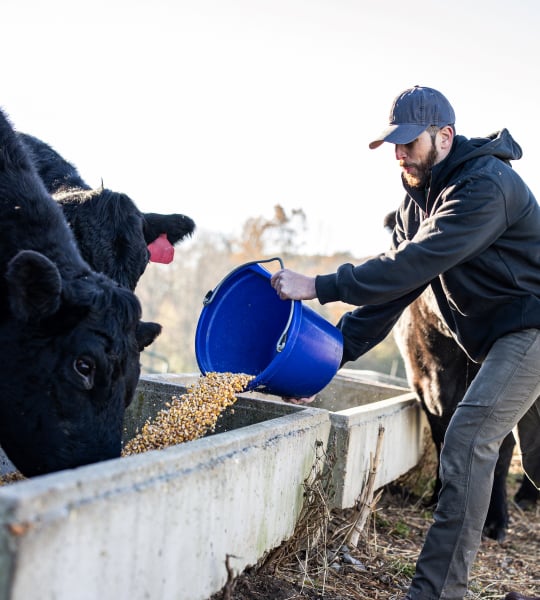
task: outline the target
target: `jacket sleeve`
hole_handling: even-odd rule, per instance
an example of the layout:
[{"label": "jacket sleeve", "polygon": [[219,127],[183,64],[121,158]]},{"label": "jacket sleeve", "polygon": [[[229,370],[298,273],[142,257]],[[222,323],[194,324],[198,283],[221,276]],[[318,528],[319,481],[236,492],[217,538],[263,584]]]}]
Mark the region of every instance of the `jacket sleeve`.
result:
[{"label": "jacket sleeve", "polygon": [[427,286],[424,286],[407,295],[382,305],[367,305],[344,314],[337,325],[343,334],[344,348],[341,366],[350,361],[354,361],[380,343],[390,332],[405,308],[419,296]]},{"label": "jacket sleeve", "polygon": [[316,276],[316,287],[317,297],[322,304],[339,300],[355,306],[382,304],[404,297],[427,284],[441,274],[479,254],[493,243],[507,229],[506,210],[503,193],[491,180],[482,180],[478,182],[468,182],[448,189],[436,210],[422,221],[412,239],[397,239],[394,231],[393,247],[388,251],[372,258],[356,266],[350,263],[342,264],[336,273]]}]

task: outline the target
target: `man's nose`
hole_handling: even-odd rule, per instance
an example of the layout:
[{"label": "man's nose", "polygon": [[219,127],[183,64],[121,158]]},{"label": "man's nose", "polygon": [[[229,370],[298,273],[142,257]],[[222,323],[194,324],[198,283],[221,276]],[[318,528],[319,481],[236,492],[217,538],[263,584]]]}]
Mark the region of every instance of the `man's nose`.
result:
[{"label": "man's nose", "polygon": [[406,156],[407,154],[405,145],[400,144],[396,144],[395,147],[395,156],[397,160],[403,160]]}]

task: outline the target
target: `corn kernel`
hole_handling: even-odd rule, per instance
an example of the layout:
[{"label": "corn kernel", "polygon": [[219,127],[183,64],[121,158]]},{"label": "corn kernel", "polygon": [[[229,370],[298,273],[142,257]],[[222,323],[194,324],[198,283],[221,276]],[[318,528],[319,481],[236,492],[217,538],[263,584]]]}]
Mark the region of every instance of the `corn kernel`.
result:
[{"label": "corn kernel", "polygon": [[252,375],[210,372],[189,387],[187,393],[179,397],[173,396],[164,409],[158,412],[154,420],[147,420],[138,434],[127,443],[122,452],[122,456],[132,455],[150,450],[159,449],[197,439],[214,430],[219,416],[225,409],[233,404],[237,398],[236,394],[245,390],[249,382],[253,379]]}]

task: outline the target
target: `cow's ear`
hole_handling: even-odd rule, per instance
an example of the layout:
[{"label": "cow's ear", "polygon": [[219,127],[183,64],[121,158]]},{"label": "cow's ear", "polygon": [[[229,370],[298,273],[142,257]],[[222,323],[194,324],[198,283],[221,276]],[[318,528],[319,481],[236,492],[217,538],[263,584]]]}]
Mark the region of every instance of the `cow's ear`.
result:
[{"label": "cow's ear", "polygon": [[143,351],[145,347],[149,346],[161,332],[161,325],[151,322],[146,322],[140,321],[137,326],[136,334],[136,338],[138,346],[139,351]]},{"label": "cow's ear", "polygon": [[42,254],[31,250],[25,250],[20,252],[9,262],[6,274],[9,300],[12,312],[17,319],[26,322],[47,318],[57,312],[60,306],[61,298],[62,282],[60,274],[55,264]]}]

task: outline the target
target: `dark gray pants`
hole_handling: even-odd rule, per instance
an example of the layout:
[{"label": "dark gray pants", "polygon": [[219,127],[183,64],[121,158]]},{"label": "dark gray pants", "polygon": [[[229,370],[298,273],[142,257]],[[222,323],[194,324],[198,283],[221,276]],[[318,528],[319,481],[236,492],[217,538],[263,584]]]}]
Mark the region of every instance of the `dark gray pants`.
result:
[{"label": "dark gray pants", "polygon": [[502,439],[519,424],[519,435],[524,464],[536,485],[540,484],[540,401],[536,401],[540,394],[540,330],[530,329],[504,336],[494,344],[450,422],[441,454],[441,471],[442,487],[434,517],[416,566],[416,572],[407,595],[408,600],[461,600],[466,592],[470,569],[480,544],[483,526],[489,505],[495,465]]}]

